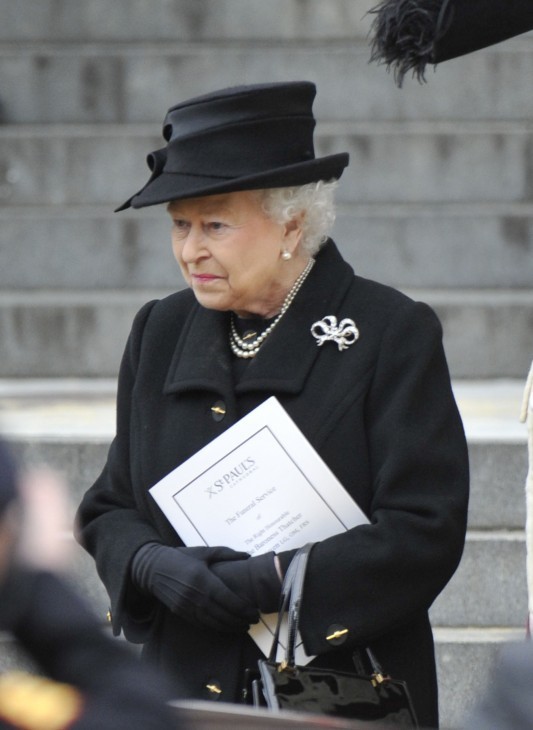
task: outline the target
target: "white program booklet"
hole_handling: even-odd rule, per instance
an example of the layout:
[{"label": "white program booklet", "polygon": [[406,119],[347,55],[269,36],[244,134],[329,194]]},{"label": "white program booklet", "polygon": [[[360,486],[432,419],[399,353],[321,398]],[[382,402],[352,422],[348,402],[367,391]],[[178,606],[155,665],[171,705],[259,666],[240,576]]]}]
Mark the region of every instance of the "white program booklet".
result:
[{"label": "white program booklet", "polygon": [[[151,494],[186,545],[221,545],[256,555],[271,551],[280,552],[300,547],[308,542],[316,542],[362,524],[368,523],[368,519],[308,441],[275,397],[271,397],[167,475],[150,489]],[[270,613],[250,629],[251,635],[265,655],[269,653],[277,616]],[[309,662],[300,643],[297,654],[298,663]]]}]

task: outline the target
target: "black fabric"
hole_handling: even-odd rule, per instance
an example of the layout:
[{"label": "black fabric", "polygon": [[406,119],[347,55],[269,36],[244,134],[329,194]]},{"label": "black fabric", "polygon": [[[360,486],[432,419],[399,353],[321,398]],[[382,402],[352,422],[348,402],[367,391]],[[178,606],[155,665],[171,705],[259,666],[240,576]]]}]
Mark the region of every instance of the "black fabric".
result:
[{"label": "black fabric", "polygon": [[529,0],[471,0],[467,3],[463,0],[453,0],[446,10],[446,15],[439,19],[432,56],[432,62],[437,64],[501,42],[510,38],[524,33],[533,29],[533,3]]},{"label": "black fabric", "polygon": [[227,586],[210,568],[219,561],[229,564],[235,561],[241,563],[247,555],[224,547],[169,547],[156,543],[149,543],[138,550],[132,562],[132,577],[140,589],[151,594],[161,601],[171,612],[200,627],[208,627],[216,631],[242,631],[247,629],[250,624],[258,621],[259,617],[255,605],[231,590]]},{"label": "black fabric", "polygon": [[424,81],[427,64],[437,64],[498,43],[533,29],[533,3],[529,0],[384,0],[369,12],[375,14],[371,29],[371,61],[385,64],[393,73],[398,86],[402,85],[404,77],[410,72],[420,81]]},{"label": "black fabric", "polygon": [[312,111],[316,88],[312,82],[298,81],[232,87],[186,101],[168,110],[163,126],[163,136],[168,145],[147,156],[151,175],[145,186],[116,210],[138,208],[184,198],[235,191],[298,185],[323,180],[339,179],[350,158],[345,152],[315,159],[313,136],[315,121]]},{"label": "black fabric", "polygon": [[[441,325],[432,309],[390,288],[355,275],[331,241],[317,255],[316,263],[293,303],[236,384],[233,375],[233,357],[228,345],[228,314],[202,308],[189,290],[146,304],[135,319],[121,365],[117,405],[117,432],[101,475],[84,497],[78,512],[79,538],[94,558],[111,600],[114,630],[132,636],[130,561],[137,549],[150,540],[173,546],[183,545],[147,490],[158,480],[273,394],[369,518],[369,523],[317,543],[309,563],[301,625],[305,647],[322,666],[350,669],[353,647],[370,645],[390,673],[409,682],[420,725],[432,728],[437,724],[437,688],[433,641],[427,610],[458,567],[464,544],[468,498],[468,453],[443,350]],[[211,676],[221,680],[221,700],[238,701],[245,666],[261,654],[246,633],[228,635],[206,630],[199,632],[154,600],[157,610],[142,626],[135,622],[135,640],[145,640],[144,653],[170,673],[176,698],[203,698],[205,684]],[[359,341],[341,353],[332,341],[319,348],[309,331],[314,322],[330,315],[353,318],[360,332]],[[333,623],[349,628],[345,643],[332,648],[326,638]],[[222,421],[213,419],[211,407],[221,399],[227,411]]]},{"label": "black fabric", "polygon": [[219,562],[213,565],[211,569],[232,591],[246,599],[262,613],[272,613],[278,609],[281,590],[281,582],[274,564],[274,553],[272,552],[243,560],[235,561]]}]

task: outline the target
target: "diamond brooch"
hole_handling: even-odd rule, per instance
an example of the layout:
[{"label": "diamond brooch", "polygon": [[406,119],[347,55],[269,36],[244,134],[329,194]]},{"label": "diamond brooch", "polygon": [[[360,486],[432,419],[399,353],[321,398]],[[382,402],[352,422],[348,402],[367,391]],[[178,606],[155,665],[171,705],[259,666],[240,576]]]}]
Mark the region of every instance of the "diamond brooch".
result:
[{"label": "diamond brooch", "polygon": [[351,345],[355,343],[359,337],[359,331],[354,321],[349,318],[344,318],[337,325],[337,318],[331,314],[316,322],[311,327],[311,334],[316,338],[318,346],[322,346],[326,341],[332,341],[336,343],[339,351],[345,350]]}]

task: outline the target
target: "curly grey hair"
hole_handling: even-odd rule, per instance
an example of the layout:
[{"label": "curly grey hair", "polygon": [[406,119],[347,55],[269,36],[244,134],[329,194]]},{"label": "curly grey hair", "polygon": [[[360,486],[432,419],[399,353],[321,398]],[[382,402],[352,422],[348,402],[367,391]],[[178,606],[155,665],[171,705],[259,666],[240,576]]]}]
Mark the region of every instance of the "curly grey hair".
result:
[{"label": "curly grey hair", "polygon": [[299,186],[266,189],[261,191],[261,200],[263,209],[269,218],[280,224],[290,221],[298,214],[303,213],[302,230],[302,246],[310,256],[314,256],[327,239],[335,220],[334,192],[339,183],[336,179],[332,181],[320,181]]}]

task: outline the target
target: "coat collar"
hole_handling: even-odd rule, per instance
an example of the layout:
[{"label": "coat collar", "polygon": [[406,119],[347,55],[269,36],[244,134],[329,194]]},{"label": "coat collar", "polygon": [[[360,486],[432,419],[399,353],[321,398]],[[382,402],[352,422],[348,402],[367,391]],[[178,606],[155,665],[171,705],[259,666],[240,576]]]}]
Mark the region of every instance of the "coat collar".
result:
[{"label": "coat collar", "polygon": [[290,308],[265,342],[258,354],[247,366],[244,374],[235,387],[233,383],[232,360],[228,339],[229,317],[228,313],[209,310],[195,304],[177,344],[167,376],[164,390],[165,394],[201,390],[224,394],[234,389],[237,394],[253,391],[266,391],[295,394],[301,391],[311,368],[320,351],[310,331],[312,324],[328,315],[349,316],[339,310],[354,276],[353,270],[342,258],[333,241],[329,241],[317,255],[316,263]]}]

